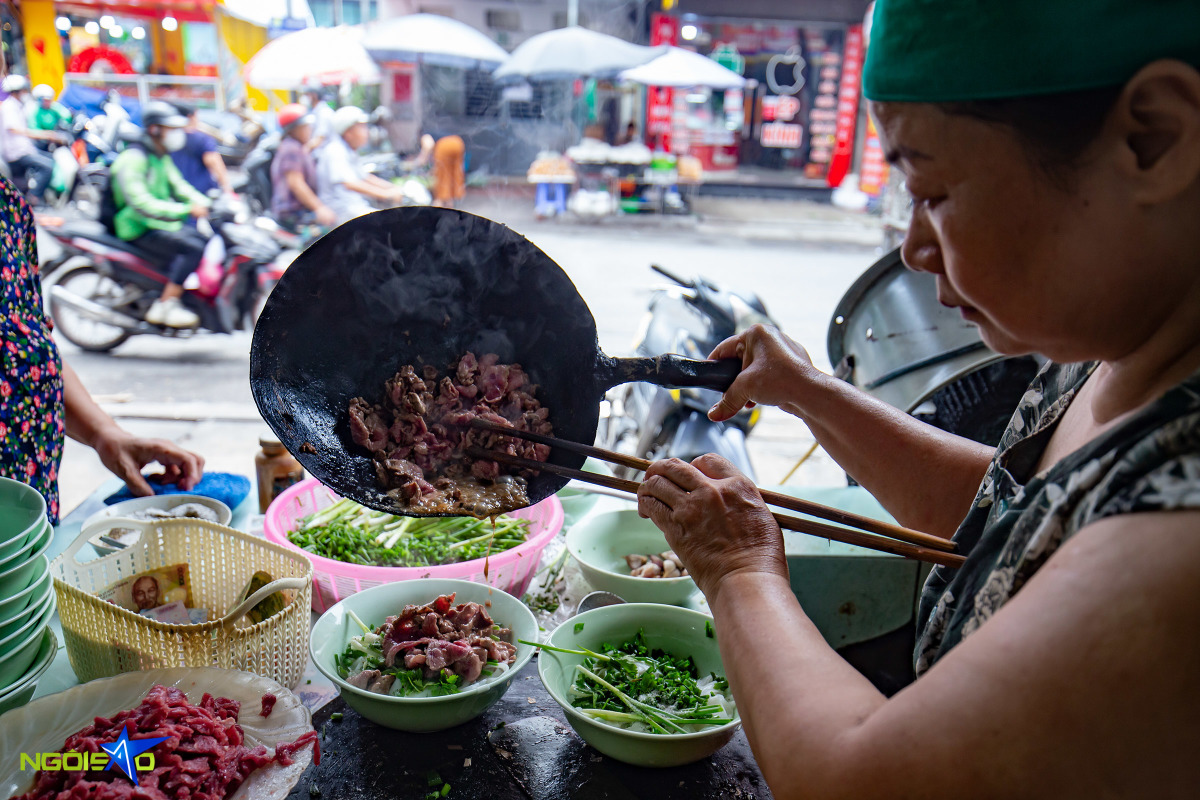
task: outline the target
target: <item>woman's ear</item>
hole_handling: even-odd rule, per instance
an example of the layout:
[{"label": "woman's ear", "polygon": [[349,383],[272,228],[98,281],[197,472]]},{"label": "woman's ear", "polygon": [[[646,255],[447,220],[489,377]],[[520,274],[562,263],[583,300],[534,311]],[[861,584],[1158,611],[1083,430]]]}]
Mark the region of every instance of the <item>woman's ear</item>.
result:
[{"label": "woman's ear", "polygon": [[1131,183],[1132,197],[1137,203],[1151,205],[1171,200],[1200,181],[1200,71],[1180,61],[1159,60],[1143,68],[1127,84],[1119,99],[1111,121],[1115,126],[1128,156],[1122,159]]}]

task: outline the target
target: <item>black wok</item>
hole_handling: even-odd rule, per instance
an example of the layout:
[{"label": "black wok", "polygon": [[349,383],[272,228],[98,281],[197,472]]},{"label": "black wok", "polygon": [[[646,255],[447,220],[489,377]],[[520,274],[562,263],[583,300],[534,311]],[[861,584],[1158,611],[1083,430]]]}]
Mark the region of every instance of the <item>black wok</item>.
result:
[{"label": "black wok", "polygon": [[[548,408],[556,437],[587,443],[595,441],[601,399],[611,386],[639,380],[672,387],[727,388],[741,367],[739,361],[705,362],[673,357],[612,359],[599,350],[595,321],[570,279],[555,262],[521,235],[500,224],[464,212],[433,208],[398,208],[372,213],[343,224],[313,244],[290,265],[268,300],[255,329],[251,353],[251,389],[260,412],[280,440],[311,474],[341,495],[378,510],[413,515],[378,487],[372,460],[350,437],[348,404],[357,395],[377,403],[385,383],[404,364],[432,364],[443,371],[466,352],[498,354],[501,363],[520,363],[539,387],[537,398]],[[564,487],[564,478],[542,472],[530,480],[526,493],[533,504]],[[550,460],[565,466],[580,468],[585,457],[556,449]]]}]

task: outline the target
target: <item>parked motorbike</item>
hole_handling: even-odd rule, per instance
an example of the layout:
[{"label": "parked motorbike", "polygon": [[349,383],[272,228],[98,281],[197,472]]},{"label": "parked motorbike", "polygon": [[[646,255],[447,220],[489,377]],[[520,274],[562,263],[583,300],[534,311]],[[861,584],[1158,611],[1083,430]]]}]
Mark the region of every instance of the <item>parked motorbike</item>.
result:
[{"label": "parked motorbike", "polygon": [[[760,409],[743,410],[726,422],[711,422],[706,413],[722,397],[719,392],[707,389],[670,390],[647,383],[631,383],[615,388],[608,394],[608,414],[602,419],[598,437],[604,447],[650,460],[673,457],[690,460],[706,453],[718,453],[753,480],[754,471],[746,449],[746,438],[760,417]],[[675,275],[657,264],[650,267],[676,284],[655,291],[634,346],[635,355],[651,356],[670,352],[703,360],[719,342],[758,323],[775,325],[758,295],[745,295],[726,290],[703,278],[689,280]],[[618,469],[620,477],[632,477],[632,470]]]},{"label": "parked motorbike", "polygon": [[[42,265],[44,294],[55,326],[69,341],[86,350],[107,353],[134,335],[147,334],[183,338],[194,334],[197,329],[176,329],[145,322],[145,313],[168,281],[159,263],[139,248],[112,235],[102,224],[88,220],[42,220],[38,235],[50,237],[61,250],[55,259]],[[253,220],[244,204],[229,198],[218,198],[207,220],[198,221],[203,233],[205,224],[219,239],[219,246],[208,248],[198,270],[186,281],[182,303],[200,316],[200,329],[226,334],[253,326],[264,301],[296,253],[285,249],[278,238],[267,229],[273,222]]]}]

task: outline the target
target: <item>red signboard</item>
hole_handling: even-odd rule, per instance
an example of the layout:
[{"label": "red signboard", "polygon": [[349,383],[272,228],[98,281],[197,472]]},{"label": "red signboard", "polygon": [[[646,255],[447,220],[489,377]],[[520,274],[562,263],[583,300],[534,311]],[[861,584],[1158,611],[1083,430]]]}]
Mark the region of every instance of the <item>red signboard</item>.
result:
[{"label": "red signboard", "polygon": [[858,113],[863,57],[862,25],[852,25],[847,30],[839,94],[837,104],[836,132],[834,150],[827,175],[828,186],[838,187],[850,168]]},{"label": "red signboard", "polygon": [[670,15],[656,12],[651,15],[650,46],[669,45],[676,45],[678,41],[678,30],[676,18]]},{"label": "red signboard", "polygon": [[[673,122],[674,94],[670,87],[647,87],[646,135],[647,144],[670,153]],[[650,42],[651,46],[674,45],[678,42],[678,27],[676,18],[667,14],[655,13],[651,15]]]}]

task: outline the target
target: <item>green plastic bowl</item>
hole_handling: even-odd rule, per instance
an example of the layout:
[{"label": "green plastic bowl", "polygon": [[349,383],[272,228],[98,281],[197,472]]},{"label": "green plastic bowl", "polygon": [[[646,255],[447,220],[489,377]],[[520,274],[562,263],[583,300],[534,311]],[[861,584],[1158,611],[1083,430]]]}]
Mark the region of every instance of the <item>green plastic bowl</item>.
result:
[{"label": "green plastic bowl", "polygon": [[53,594],[53,581],[48,569],[48,563],[44,555],[35,560],[36,574],[31,584],[12,598],[0,602],[0,641],[20,628],[36,611],[45,599],[47,594]]},{"label": "green plastic bowl", "polygon": [[26,677],[28,670],[36,657],[43,630],[51,620],[56,609],[56,597],[52,592],[39,608],[38,612],[17,631],[0,641],[0,693],[3,693]]},{"label": "green plastic bowl", "polygon": [[0,598],[6,598],[15,595],[28,587],[39,572],[38,558],[46,554],[53,540],[53,530],[47,522],[41,534],[36,534],[23,550],[24,556],[20,559],[10,560],[6,566],[0,566]]},{"label": "green plastic bowl", "polygon": [[31,487],[18,481],[7,478],[0,478],[0,564],[21,549],[38,529],[39,523],[46,522],[46,503],[41,494]]},{"label": "green plastic bowl", "polygon": [[566,548],[579,564],[583,575],[594,588],[613,592],[630,603],[658,603],[683,606],[697,589],[692,577],[664,578],[641,578],[630,576],[625,555],[661,553],[669,549],[665,536],[650,520],[641,518],[634,509],[597,514],[570,529],[565,536]]},{"label": "green plastic bowl", "polygon": [[[580,614],[561,625],[550,635],[548,643],[557,647],[598,651],[604,643],[619,644],[630,640],[642,629],[649,647],[662,649],[677,657],[692,656],[702,677],[710,673],[725,675],[716,639],[708,635],[711,618],[696,611],[660,604],[619,604],[599,608]],[[563,709],[569,723],[586,742],[605,755],[623,762],[643,767],[670,767],[691,763],[707,757],[728,743],[742,723],[736,714],[733,722],[707,730],[684,734],[657,734],[626,730],[594,720],[570,705],[568,690],[576,675],[575,667],[583,662],[585,657],[543,650],[538,657],[538,673],[547,691]]]},{"label": "green plastic bowl", "polygon": [[313,627],[310,643],[311,656],[319,671],[337,685],[345,702],[368,719],[389,728],[412,732],[438,731],[464,723],[478,716],[502,697],[517,673],[532,658],[535,648],[518,643],[516,662],[502,675],[480,680],[456,694],[440,697],[395,697],[369,692],[352,686],[336,674],[335,657],[344,650],[351,637],[362,633],[346,612],[351,609],[366,625],[377,626],[388,616],[398,615],[406,604],[427,604],[440,595],[456,593],[455,604],[471,601],[489,605],[489,614],[498,624],[512,629],[515,639],[537,641],[539,630],[532,612],[516,598],[498,589],[467,581],[444,579],[416,579],[379,585],[346,597],[324,613]]},{"label": "green plastic bowl", "polygon": [[47,531],[52,529],[48,521],[44,519],[27,538],[20,548],[11,553],[6,557],[0,560],[0,575],[15,567],[30,560],[34,551],[40,546]]},{"label": "green plastic bowl", "polygon": [[48,625],[43,632],[31,666],[25,675],[18,683],[6,690],[0,691],[0,716],[10,710],[24,705],[29,702],[36,690],[40,677],[51,667],[58,650],[58,642],[52,629]]}]

